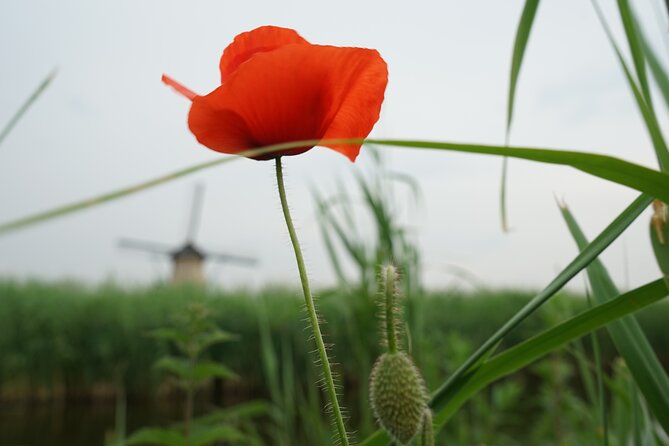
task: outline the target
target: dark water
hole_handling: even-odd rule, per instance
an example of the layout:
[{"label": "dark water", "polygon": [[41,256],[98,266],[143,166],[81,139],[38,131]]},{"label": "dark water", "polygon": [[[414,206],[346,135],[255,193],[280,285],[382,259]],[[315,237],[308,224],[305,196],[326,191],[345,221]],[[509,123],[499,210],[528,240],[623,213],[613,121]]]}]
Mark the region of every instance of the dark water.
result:
[{"label": "dark water", "polygon": [[[113,433],[115,424],[115,406],[113,400],[93,403],[81,402],[64,404],[44,403],[21,404],[21,405],[5,402],[0,403],[0,446],[104,446],[106,439]],[[127,409],[127,431],[131,432],[142,427],[155,426],[164,426],[179,420],[181,414],[178,405],[170,403],[129,402]]]}]

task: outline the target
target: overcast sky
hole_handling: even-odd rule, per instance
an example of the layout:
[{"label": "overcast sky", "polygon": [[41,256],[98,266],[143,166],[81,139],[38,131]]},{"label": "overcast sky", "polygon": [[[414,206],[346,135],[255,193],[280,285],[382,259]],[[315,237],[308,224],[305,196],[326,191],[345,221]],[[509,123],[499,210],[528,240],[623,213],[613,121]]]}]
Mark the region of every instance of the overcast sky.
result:
[{"label": "overcast sky", "polygon": [[[57,78],[0,147],[0,223],[222,156],[199,145],[186,127],[189,103],[161,84],[161,73],[168,73],[197,92],[206,93],[217,87],[219,55],[236,34],[266,24],[293,28],[312,43],[377,48],[389,64],[389,82],[380,120],[371,135],[386,138],[408,138],[503,144],[508,77],[513,41],[523,2],[494,0],[414,2],[350,1],[113,1],[4,0],[0,2],[0,126],[4,124],[49,71],[58,66]],[[130,237],[177,245],[184,238],[193,184],[206,183],[204,213],[197,240],[205,248],[259,257],[258,268],[208,265],[209,280],[229,286],[258,286],[271,282],[297,283],[297,274],[278,202],[272,163],[239,160],[112,203],[0,237],[0,277],[71,278],[94,283],[111,278],[122,283],[149,283],[169,276],[169,262],[117,248],[119,237]],[[406,223],[415,227],[423,257],[425,284],[434,288],[462,284],[450,267],[464,268],[488,286],[544,287],[577,253],[559,213],[554,197],[564,198],[589,236],[593,237],[636,196],[635,192],[567,168],[512,160],[509,173],[510,234],[501,233],[498,202],[501,158],[384,147],[389,167],[417,178],[425,196],[420,212],[398,199]],[[588,0],[542,1],[529,44],[519,84],[511,144],[603,152],[655,168],[652,146],[620,69]],[[319,285],[333,284],[333,275],[318,231],[310,188],[315,184],[324,194],[333,193],[337,177],[351,184],[355,171],[368,169],[372,159],[364,152],[355,164],[331,150],[321,148],[285,160],[289,196],[313,280]],[[620,287],[636,286],[660,276],[649,247],[647,212],[603,257]],[[634,5],[661,55],[666,56],[666,15],[660,0],[637,0]],[[613,0],[600,0],[622,46],[625,40]]]}]

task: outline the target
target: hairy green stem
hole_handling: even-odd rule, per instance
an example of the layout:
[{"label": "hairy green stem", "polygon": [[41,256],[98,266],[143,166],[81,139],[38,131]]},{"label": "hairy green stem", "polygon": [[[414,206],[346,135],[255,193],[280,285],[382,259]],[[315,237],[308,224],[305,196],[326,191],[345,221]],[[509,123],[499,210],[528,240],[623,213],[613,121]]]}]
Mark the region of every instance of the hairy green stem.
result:
[{"label": "hairy green stem", "polygon": [[321,332],[313,298],[310,289],[306,268],[300,246],[290,213],[287,201],[283,175],[281,157],[276,157],[276,175],[281,205],[285,220],[293,247],[301,281],[306,306],[311,327],[318,352],[321,364],[326,392],[328,396],[340,440],[342,446],[349,446],[348,438],[337,396],[332,373],[327,353]]},{"label": "hairy green stem", "polygon": [[388,266],[384,269],[386,274],[385,281],[385,311],[386,329],[387,345],[389,353],[397,353],[397,342],[395,314],[395,285],[396,283],[395,270],[393,266]]}]

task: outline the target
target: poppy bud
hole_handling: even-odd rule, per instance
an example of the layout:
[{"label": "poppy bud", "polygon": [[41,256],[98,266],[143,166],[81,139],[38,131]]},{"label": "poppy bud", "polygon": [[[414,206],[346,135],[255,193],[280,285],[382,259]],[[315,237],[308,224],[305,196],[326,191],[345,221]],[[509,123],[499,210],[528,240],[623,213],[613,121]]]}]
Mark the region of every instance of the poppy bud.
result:
[{"label": "poppy bud", "polygon": [[370,381],[370,402],[375,416],[383,428],[398,442],[403,445],[408,444],[421,429],[426,408],[427,394],[422,376],[408,355],[403,352],[384,353],[376,362],[372,370]]}]

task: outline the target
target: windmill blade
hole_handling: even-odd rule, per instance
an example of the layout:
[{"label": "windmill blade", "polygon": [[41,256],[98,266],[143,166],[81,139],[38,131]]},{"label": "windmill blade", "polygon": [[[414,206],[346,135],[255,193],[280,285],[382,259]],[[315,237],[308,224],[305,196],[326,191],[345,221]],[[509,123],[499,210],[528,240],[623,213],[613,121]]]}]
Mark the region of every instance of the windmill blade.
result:
[{"label": "windmill blade", "polygon": [[208,252],[206,255],[207,259],[219,262],[230,263],[234,263],[244,265],[253,266],[258,263],[258,259],[250,257],[240,256],[223,253],[212,253]]},{"label": "windmill blade", "polygon": [[156,254],[170,255],[173,250],[171,247],[158,243],[140,240],[123,238],[119,240],[118,245],[123,248],[139,250]]},{"label": "windmill blade", "polygon": [[191,210],[189,222],[187,230],[187,236],[186,240],[188,244],[194,241],[199,226],[202,210],[204,187],[201,183],[197,183],[194,189],[193,197],[191,206]]}]

